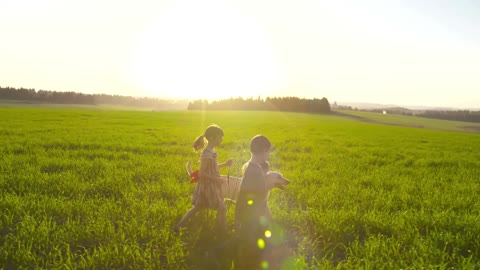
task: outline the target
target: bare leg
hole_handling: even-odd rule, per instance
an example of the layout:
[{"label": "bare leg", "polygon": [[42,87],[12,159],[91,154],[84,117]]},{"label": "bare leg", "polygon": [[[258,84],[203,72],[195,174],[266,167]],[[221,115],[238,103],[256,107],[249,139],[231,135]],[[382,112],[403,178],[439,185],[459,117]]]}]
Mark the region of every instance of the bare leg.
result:
[{"label": "bare leg", "polygon": [[225,204],[222,204],[217,210],[217,225],[219,229],[225,232],[226,232],[227,228],[226,215],[226,208]]},{"label": "bare leg", "polygon": [[178,229],[184,227],[186,222],[188,221],[190,217],[194,216],[200,209],[199,207],[195,206],[193,206],[183,217],[180,221],[175,227],[175,229]]}]

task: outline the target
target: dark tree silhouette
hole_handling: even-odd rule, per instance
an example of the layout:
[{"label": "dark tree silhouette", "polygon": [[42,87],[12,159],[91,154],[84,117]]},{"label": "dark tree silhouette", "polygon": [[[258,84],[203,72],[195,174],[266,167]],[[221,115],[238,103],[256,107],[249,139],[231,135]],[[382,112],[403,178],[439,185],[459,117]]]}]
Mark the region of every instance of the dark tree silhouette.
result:
[{"label": "dark tree silhouette", "polygon": [[221,100],[209,102],[205,100],[197,100],[189,103],[188,108],[190,110],[256,110],[260,111],[264,110],[273,111],[287,111],[296,112],[319,113],[330,113],[331,111],[329,102],[326,98],[318,99],[303,99],[296,97],[276,97],[272,98],[268,97],[264,100],[259,97],[255,99],[253,97],[245,99],[239,97],[237,98],[223,99]]},{"label": "dark tree silhouette", "polygon": [[155,107],[165,109],[177,109],[180,107],[186,108],[186,102],[178,102],[178,104],[172,101],[153,98],[140,98],[136,97],[115,95],[97,94],[86,94],[74,92],[62,92],[42,90],[35,91],[35,89],[29,89],[21,88],[17,89],[12,87],[0,87],[0,99],[31,101],[47,103],[72,104],[88,104],[92,105],[99,104],[125,105],[128,106]]},{"label": "dark tree silhouette", "polygon": [[439,119],[456,121],[475,122],[480,122],[480,111],[459,110],[451,111],[442,111],[428,110],[423,113],[424,114],[418,115],[420,116]]},{"label": "dark tree silhouette", "polygon": [[[456,121],[471,122],[480,123],[480,111],[460,110],[410,110],[402,108],[387,108],[383,109],[378,109],[362,110],[366,111],[378,113],[397,114],[403,115],[420,117],[436,119]],[[344,107],[339,109],[345,109]]]}]

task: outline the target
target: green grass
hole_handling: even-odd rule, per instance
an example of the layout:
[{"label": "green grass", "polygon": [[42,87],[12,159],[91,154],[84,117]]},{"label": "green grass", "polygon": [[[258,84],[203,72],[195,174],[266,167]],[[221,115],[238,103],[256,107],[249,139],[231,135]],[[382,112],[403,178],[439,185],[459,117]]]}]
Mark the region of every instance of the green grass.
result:
[{"label": "green grass", "polygon": [[[229,252],[218,253],[214,261],[204,254],[220,245],[212,231],[214,213],[203,213],[192,220],[181,234],[173,234],[170,229],[189,208],[194,185],[190,184],[184,168],[187,160],[198,162],[198,153],[191,151],[191,143],[211,122],[220,125],[225,131],[224,143],[218,148],[220,162],[232,157],[243,163],[249,159],[248,147],[250,138],[260,133],[269,137],[275,147],[270,159],[271,169],[282,172],[292,182],[285,191],[272,191],[270,205],[277,224],[273,231],[280,254],[270,266],[283,265],[283,269],[390,269],[451,268],[470,269],[480,267],[480,204],[477,198],[480,191],[480,135],[467,133],[414,128],[397,125],[382,125],[334,116],[272,112],[158,112],[22,108],[1,108],[0,113],[0,235],[0,268],[155,269],[212,269],[212,263],[229,264]],[[234,206],[229,206],[228,221],[232,226]]]}]

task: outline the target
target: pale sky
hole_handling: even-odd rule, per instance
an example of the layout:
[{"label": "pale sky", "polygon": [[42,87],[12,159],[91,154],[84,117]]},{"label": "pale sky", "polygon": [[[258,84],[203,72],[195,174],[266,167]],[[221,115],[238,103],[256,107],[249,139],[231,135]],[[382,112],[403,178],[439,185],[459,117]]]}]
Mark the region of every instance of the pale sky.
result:
[{"label": "pale sky", "polygon": [[395,1],[283,0],[224,0],[179,1],[137,0],[133,1],[95,0],[70,1],[66,0],[0,0],[0,86],[20,87],[59,91],[68,91],[168,98],[205,98],[287,96],[328,98],[330,102],[365,102],[404,105],[448,106],[480,108],[480,1],[472,0],[413,0]]}]

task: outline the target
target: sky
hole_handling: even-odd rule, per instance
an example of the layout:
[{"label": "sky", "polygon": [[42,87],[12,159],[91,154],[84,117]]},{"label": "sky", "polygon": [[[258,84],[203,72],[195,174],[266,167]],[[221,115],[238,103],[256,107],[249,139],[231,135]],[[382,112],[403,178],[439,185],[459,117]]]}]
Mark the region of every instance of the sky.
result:
[{"label": "sky", "polygon": [[119,0],[1,0],[0,5],[0,86],[22,87],[46,90],[189,99],[215,99],[233,97],[297,96],[303,98],[326,98],[331,102],[362,102],[404,105],[480,108],[480,2],[475,0],[388,0],[336,1],[308,0],[204,0],[200,1],[148,0],[123,1]]}]

